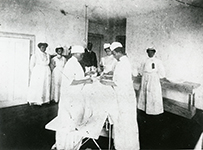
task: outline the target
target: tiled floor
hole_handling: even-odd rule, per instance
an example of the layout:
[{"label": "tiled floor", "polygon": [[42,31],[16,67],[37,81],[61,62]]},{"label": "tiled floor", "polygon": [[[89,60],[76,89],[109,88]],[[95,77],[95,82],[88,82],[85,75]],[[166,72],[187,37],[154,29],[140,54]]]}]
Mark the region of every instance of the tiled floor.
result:
[{"label": "tiled floor", "polygon": [[[48,104],[41,106],[34,106],[24,105],[7,108],[0,109],[0,150],[49,150],[54,143],[55,133],[51,131],[44,129],[44,126],[57,115],[57,109],[58,109],[56,104]],[[138,121],[140,137],[140,141],[141,149],[193,149],[200,135],[203,130],[203,112],[198,110],[196,115],[190,120],[170,113],[165,112],[164,114],[156,116],[150,116],[138,110]],[[102,149],[106,149],[108,145],[108,138],[100,137],[98,141]],[[88,147],[93,149],[97,147],[95,147],[92,141],[83,146],[84,150]]]}]

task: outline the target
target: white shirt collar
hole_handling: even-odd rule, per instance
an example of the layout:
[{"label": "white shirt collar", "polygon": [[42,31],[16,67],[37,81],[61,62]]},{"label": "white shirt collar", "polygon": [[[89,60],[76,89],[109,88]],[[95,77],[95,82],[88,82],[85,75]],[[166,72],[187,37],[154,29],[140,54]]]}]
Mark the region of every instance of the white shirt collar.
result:
[{"label": "white shirt collar", "polygon": [[120,61],[121,61],[127,57],[128,56],[124,55],[120,57],[119,60]]}]

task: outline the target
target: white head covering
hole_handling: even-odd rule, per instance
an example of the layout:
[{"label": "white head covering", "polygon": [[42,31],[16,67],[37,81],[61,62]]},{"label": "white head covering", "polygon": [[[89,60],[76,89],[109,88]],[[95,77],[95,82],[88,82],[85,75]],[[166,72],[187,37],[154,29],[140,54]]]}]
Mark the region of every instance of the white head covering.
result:
[{"label": "white head covering", "polygon": [[113,42],[110,46],[111,51],[112,51],[117,48],[119,47],[123,47],[121,43],[119,42]]},{"label": "white head covering", "polygon": [[71,49],[71,53],[84,53],[84,48],[82,46],[76,45],[77,46],[73,46]]},{"label": "white head covering", "polygon": [[63,47],[65,51],[67,51],[69,47],[66,45],[63,46]]},{"label": "white head covering", "polygon": [[110,47],[110,43],[105,43],[104,45],[104,49],[109,48]]}]

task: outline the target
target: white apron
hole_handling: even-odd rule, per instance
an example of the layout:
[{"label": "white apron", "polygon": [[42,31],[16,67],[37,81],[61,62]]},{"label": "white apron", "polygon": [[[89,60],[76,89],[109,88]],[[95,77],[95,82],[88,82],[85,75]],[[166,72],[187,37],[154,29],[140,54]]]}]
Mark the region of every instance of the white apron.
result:
[{"label": "white apron", "polygon": [[66,58],[62,56],[60,59],[55,56],[56,57],[52,58],[51,63],[55,66],[52,72],[51,93],[51,100],[55,100],[53,101],[58,102],[60,97],[60,91],[61,85],[62,73],[64,66],[66,62]]},{"label": "white apron", "polygon": [[156,115],[163,113],[164,109],[163,108],[163,104],[162,91],[160,82],[160,78],[164,77],[165,75],[162,63],[161,62],[161,61],[156,58],[149,58],[145,63],[143,66],[143,69],[142,78],[139,96],[138,103],[138,109],[145,111],[147,114]]},{"label": "white apron", "polygon": [[48,103],[50,100],[50,93],[51,75],[51,71],[49,65],[50,61],[50,57],[49,54],[45,53],[42,53],[40,50],[39,52],[33,55],[31,59],[31,76],[30,83],[28,91],[28,101],[29,103],[33,103],[39,105],[43,104],[44,103]]}]

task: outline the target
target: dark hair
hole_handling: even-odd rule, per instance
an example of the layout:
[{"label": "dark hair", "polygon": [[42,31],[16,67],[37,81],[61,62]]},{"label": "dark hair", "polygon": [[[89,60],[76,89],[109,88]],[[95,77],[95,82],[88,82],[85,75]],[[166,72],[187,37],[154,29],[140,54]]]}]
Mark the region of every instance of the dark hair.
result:
[{"label": "dark hair", "polygon": [[45,47],[48,47],[48,44],[46,43],[38,43],[38,47],[40,48],[43,44]]},{"label": "dark hair", "polygon": [[148,53],[149,51],[153,51],[155,54],[156,50],[153,48],[147,48],[146,52]]},{"label": "dark hair", "polygon": [[87,47],[90,51],[91,50],[93,46],[94,45],[90,42],[88,42]]},{"label": "dark hair", "polygon": [[118,47],[113,50],[116,52],[118,52],[124,55],[126,55],[125,48],[121,47]]},{"label": "dark hair", "polygon": [[57,54],[59,49],[60,50],[61,48],[62,52],[64,51],[63,47],[57,47],[55,50],[55,51]]},{"label": "dark hair", "polygon": [[88,45],[94,45],[90,42],[88,42]]},{"label": "dark hair", "polygon": [[110,47],[108,47],[104,49],[105,53],[107,50],[111,50]]}]

